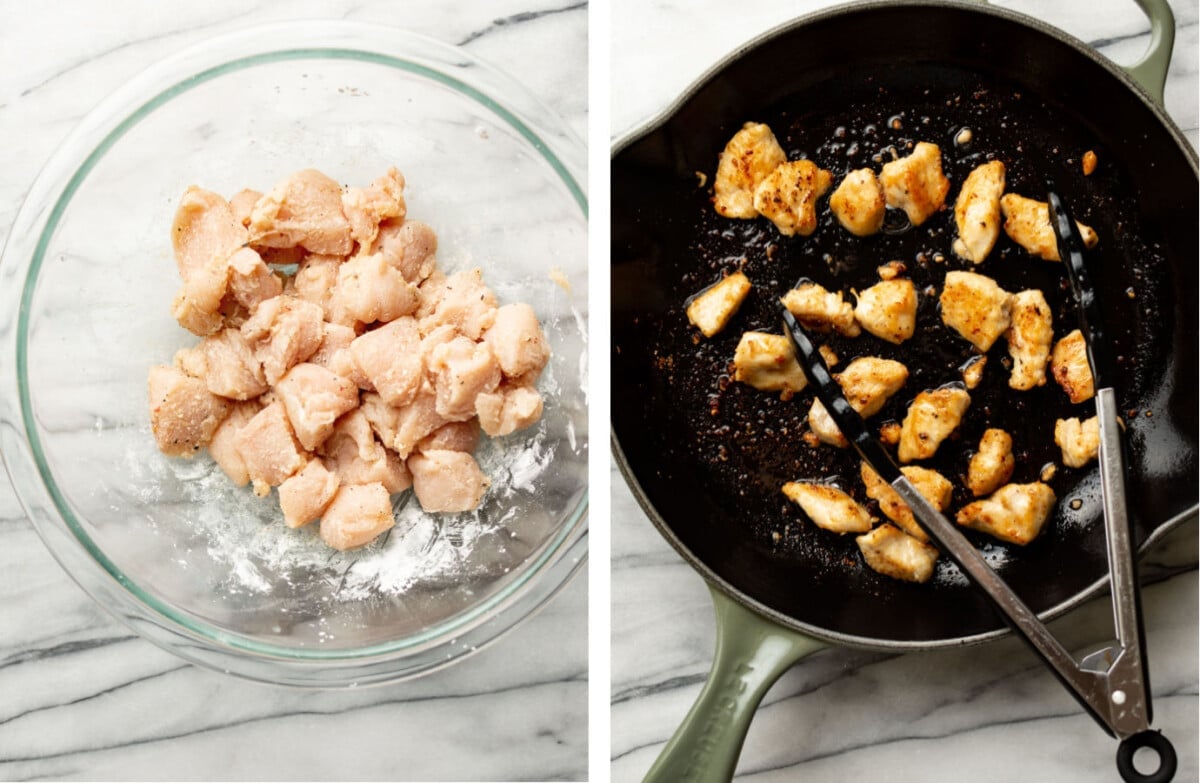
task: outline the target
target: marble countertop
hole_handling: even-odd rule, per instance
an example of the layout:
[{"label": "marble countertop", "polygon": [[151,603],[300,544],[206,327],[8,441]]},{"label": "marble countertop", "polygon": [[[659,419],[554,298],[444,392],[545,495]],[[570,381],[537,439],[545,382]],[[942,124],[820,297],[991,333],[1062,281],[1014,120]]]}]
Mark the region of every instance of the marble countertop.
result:
[{"label": "marble countertop", "polygon": [[[1092,781],[1117,779],[1113,761],[1116,747],[1021,644],[1011,638],[979,647],[900,656],[845,649],[822,650],[789,670],[766,695],[752,723],[738,768],[738,781],[1008,781],[1017,780]],[[658,536],[615,469],[612,473],[612,780],[627,783],[644,775],[697,696],[711,662],[715,636],[711,603],[702,579]],[[643,3],[626,0],[613,7],[611,56],[613,92],[610,129],[614,140],[654,117],[713,62],[757,34],[796,15],[830,5],[819,0],[782,3],[747,0],[743,2]],[[1143,560],[1143,575],[1150,584],[1143,594],[1156,723],[1173,741],[1181,759],[1176,781],[1197,780],[1197,535],[1194,521],[1176,531]],[[1148,23],[1131,0],[1043,3],[1033,0],[1007,0],[999,5],[1034,14],[1093,45],[1118,63],[1135,60],[1148,42]],[[1166,95],[1167,108],[1194,146],[1197,141],[1197,8],[1194,2],[1173,2],[1178,31]],[[1098,599],[1051,625],[1069,647],[1080,648],[1112,633],[1108,597]]]},{"label": "marble countertop", "polygon": [[[454,667],[408,683],[340,692],[308,692],[249,683],[189,665],[134,635],[93,603],[53,561],[27,521],[6,479],[0,477],[0,779],[330,779],[584,779],[587,774],[587,568],[555,600],[510,635]],[[0,0],[0,139],[0,242],[5,239],[19,206],[40,168],[66,134],[97,101],[142,69],[188,44],[243,26],[287,19],[330,18],[395,25],[465,48],[512,74],[566,119],[581,138],[587,135],[587,7],[571,0],[475,0],[452,4],[300,0],[288,3],[218,1],[200,4],[113,2],[61,6]]]}]

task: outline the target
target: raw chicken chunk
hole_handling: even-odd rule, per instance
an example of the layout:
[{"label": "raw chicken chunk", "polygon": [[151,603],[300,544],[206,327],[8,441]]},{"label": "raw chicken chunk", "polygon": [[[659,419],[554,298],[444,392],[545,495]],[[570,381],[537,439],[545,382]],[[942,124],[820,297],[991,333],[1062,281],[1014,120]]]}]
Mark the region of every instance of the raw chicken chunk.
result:
[{"label": "raw chicken chunk", "polygon": [[223,266],[229,257],[247,242],[247,231],[226,201],[220,195],[191,185],[185,192],[175,214],[172,229],[172,243],[179,272],[186,285],[194,274],[216,263]]},{"label": "raw chicken chunk", "polygon": [[725,217],[749,219],[757,217],[758,213],[754,206],[754,194],[760,183],[779,166],[787,162],[786,155],[769,127],[764,124],[748,122],[729,141],[720,156],[714,184],[714,205],[717,213]]},{"label": "raw chicken chunk", "polygon": [[818,284],[811,281],[805,281],[784,295],[782,302],[793,315],[807,328],[817,331],[828,331],[832,328],[844,336],[855,337],[861,333],[861,329],[854,315],[854,308],[845,301],[841,292],[830,292]]},{"label": "raw chicken chunk", "polygon": [[968,390],[972,390],[978,387],[982,380],[984,371],[987,364],[987,357],[983,355],[978,355],[970,358],[960,369],[964,384]]},{"label": "raw chicken chunk", "polygon": [[368,460],[349,454],[344,454],[334,460],[333,468],[343,485],[355,485],[381,483],[390,494],[400,493],[412,486],[412,478],[403,460],[393,451],[381,447],[379,455],[375,458]]},{"label": "raw chicken chunk", "polygon": [[854,310],[855,318],[862,328],[874,335],[894,344],[899,344],[912,337],[915,329],[917,305],[917,296],[913,282],[908,279],[894,279],[880,282],[860,292]]},{"label": "raw chicken chunk", "polygon": [[190,375],[203,379],[209,391],[223,397],[239,400],[247,400],[257,397],[268,389],[261,365],[238,329],[226,328],[214,335],[206,338],[194,348],[180,350],[176,355],[175,362]]},{"label": "raw chicken chunk", "polygon": [[460,333],[473,340],[478,340],[486,330],[494,324],[497,307],[497,301],[494,294],[483,282],[480,270],[476,268],[471,270],[456,273],[446,278],[440,289],[440,297],[431,315],[421,319],[422,332],[427,332],[441,325],[453,325]]},{"label": "raw chicken chunk", "polygon": [[829,203],[831,210],[843,227],[855,236],[867,236],[878,232],[882,226],[886,210],[886,199],[883,187],[875,173],[869,167],[849,172],[831,195]]},{"label": "raw chicken chunk", "polygon": [[221,313],[214,310],[208,310],[194,300],[189,298],[185,287],[179,290],[172,301],[171,310],[172,315],[179,324],[193,334],[203,337],[214,334],[220,330],[226,321]]},{"label": "raw chicken chunk", "polygon": [[243,247],[231,255],[228,261],[229,268],[228,291],[236,302],[250,312],[262,302],[280,295],[283,289],[283,284],[280,278],[270,269],[257,252],[248,247]]},{"label": "raw chicken chunk", "polygon": [[490,482],[480,469],[473,456],[465,452],[445,450],[432,450],[411,456],[407,463],[412,474],[414,493],[422,508],[428,512],[463,512],[477,508]]},{"label": "raw chicken chunk", "polygon": [[932,577],[938,553],[936,548],[903,532],[891,525],[885,523],[866,534],[855,537],[866,564],[873,570],[886,576],[911,582],[924,583]]},{"label": "raw chicken chunk", "polygon": [[998,338],[1009,328],[1011,317],[1012,295],[1005,291],[991,278],[971,272],[952,271],[947,273],[943,291],[940,298],[942,320],[982,352],[987,352]]},{"label": "raw chicken chunk", "polygon": [[326,322],[323,326],[323,332],[322,341],[318,350],[309,358],[308,362],[330,369],[345,377],[354,379],[351,374],[341,371],[333,366],[345,351],[345,358],[352,362],[349,352],[350,345],[358,336],[353,328],[345,326]]},{"label": "raw chicken chunk", "polygon": [[264,302],[256,308],[251,317],[241,326],[241,334],[254,349],[256,358],[262,363],[264,375],[268,383],[273,385],[293,366],[308,359],[318,350],[323,339],[323,313],[319,306],[295,297],[279,296]]},{"label": "raw chicken chunk", "polygon": [[394,441],[389,445],[403,458],[407,458],[423,439],[446,424],[447,420],[438,413],[436,392],[431,384],[426,381],[421,387],[413,401],[399,409],[394,425],[395,431]]},{"label": "raw chicken chunk", "polygon": [[400,409],[388,405],[378,393],[368,392],[362,395],[359,409],[367,420],[371,429],[383,445],[393,449],[399,427]]},{"label": "raw chicken chunk", "polygon": [[381,483],[341,486],[324,512],[320,523],[319,534],[324,542],[335,549],[343,551],[363,546],[394,526],[394,520],[388,491]]},{"label": "raw chicken chunk", "polygon": [[310,363],[302,363],[292,367],[276,386],[275,390],[279,399],[284,405],[295,435],[306,450],[314,450],[332,433],[336,419],[359,405],[358,389],[354,383],[318,365]]},{"label": "raw chicken chunk", "polygon": [[532,425],[541,417],[543,410],[543,401],[541,396],[533,386],[503,384],[494,391],[479,394],[475,401],[475,411],[479,418],[480,427],[490,436],[495,437],[503,436]]},{"label": "raw chicken chunk", "polygon": [[764,178],[755,189],[753,204],[757,211],[772,221],[783,236],[811,236],[817,225],[816,202],[830,187],[833,175],[807,159],[782,163]]},{"label": "raw chicken chunk", "polygon": [[437,237],[432,228],[421,222],[408,220],[402,221],[387,220],[380,224],[376,252],[382,256],[388,264],[400,271],[408,282],[415,284],[419,284],[433,273],[436,266]]},{"label": "raw chicken chunk", "polygon": [[734,359],[734,380],[763,391],[781,391],[783,399],[790,399],[792,395],[804,389],[807,384],[807,377],[797,361],[790,339],[784,335],[759,332],[746,332],[742,336],[736,349]]},{"label": "raw chicken chunk", "polygon": [[422,323],[429,321],[429,326],[422,325],[422,333],[430,331],[440,325],[432,322],[432,318],[445,295],[448,278],[439,270],[435,268],[425,280],[421,281],[418,287],[418,308],[413,315]]},{"label": "raw chicken chunk", "polygon": [[481,430],[478,420],[471,420],[462,422],[449,422],[421,440],[416,449],[422,452],[440,450],[473,453],[478,445]]},{"label": "raw chicken chunk", "polygon": [[254,206],[263,194],[253,189],[243,189],[233,196],[229,201],[230,207],[234,217],[242,226],[248,226],[250,221],[250,216]]},{"label": "raw chicken chunk", "polygon": [[504,375],[509,378],[517,378],[527,375],[534,380],[546,364],[550,355],[550,348],[532,307],[522,302],[503,306],[497,309],[494,324],[483,334],[483,340],[489,345]]},{"label": "raw chicken chunk", "polygon": [[238,487],[245,486],[251,479],[244,460],[236,445],[237,434],[257,413],[261,407],[257,401],[232,403],[229,413],[222,421],[214,433],[208,447],[210,455],[217,464],[234,483]]},{"label": "raw chicken chunk", "polygon": [[353,250],[351,227],[342,210],[342,192],[337,182],[317,170],[307,169],[297,173],[275,186],[257,202],[251,213],[249,228],[251,244],[264,247],[288,248],[300,245],[310,252],[346,256]]},{"label": "raw chicken chunk", "polygon": [[330,310],[332,296],[338,277],[338,271],[344,261],[341,257],[317,254],[309,254],[299,263],[296,274],[292,277],[292,290],[296,296],[319,306],[324,310]]},{"label": "raw chicken chunk", "polygon": [[[908,377],[908,370],[903,364],[897,361],[868,356],[855,359],[841,372],[833,376],[842,388],[843,394],[850,406],[865,419],[877,414],[890,397],[902,388]],[[849,444],[819,399],[813,401],[809,416],[809,425],[821,442],[844,448]]]},{"label": "raw chicken chunk", "polygon": [[902,425],[898,454],[899,461],[905,463],[932,457],[942,442],[957,428],[970,404],[970,396],[964,388],[949,386],[919,393],[910,406]]},{"label": "raw chicken chunk", "polygon": [[459,421],[471,418],[476,414],[476,397],[495,391],[500,384],[502,377],[500,366],[487,342],[476,343],[462,336],[432,348],[428,370],[433,379],[437,397],[437,412],[449,421]]},{"label": "raw chicken chunk", "polygon": [[[1056,239],[1050,222],[1048,204],[1012,193],[1008,193],[1001,198],[1001,208],[1005,217],[1004,230],[1011,239],[1031,254],[1048,261],[1060,261]],[[1076,221],[1077,226],[1086,248],[1092,248],[1098,243],[1098,236],[1092,228]]]},{"label": "raw chicken chunk", "polygon": [[739,270],[731,274],[694,296],[687,306],[687,315],[690,323],[697,327],[707,337],[711,338],[722,330],[737,311],[750,291],[752,286],[745,274]]},{"label": "raw chicken chunk", "polygon": [[1019,390],[1028,390],[1046,383],[1045,368],[1050,355],[1053,333],[1052,313],[1049,306],[1040,290],[1034,289],[1019,292],[1013,296],[1011,310],[1011,325],[1006,334],[1009,353],[1014,362],[1009,380],[1009,387]]},{"label": "raw chicken chunk", "polygon": [[334,461],[356,458],[371,462],[383,458],[385,448],[375,440],[372,427],[363,410],[355,409],[338,419],[332,432],[318,449],[320,454]]},{"label": "raw chicken chunk", "polygon": [[1080,330],[1075,329],[1060,340],[1054,347],[1051,355],[1050,364],[1053,377],[1066,393],[1072,403],[1079,403],[1094,397],[1094,382],[1088,361],[1085,340]]},{"label": "raw chicken chunk", "polygon": [[406,205],[403,193],[405,185],[404,178],[395,167],[390,167],[386,173],[364,188],[350,187],[341,195],[343,212],[350,225],[350,233],[359,246],[360,255],[374,252],[374,245],[379,233],[379,224],[386,219],[403,219],[406,213]]},{"label": "raw chicken chunk", "polygon": [[1077,468],[1083,467],[1097,457],[1099,451],[1100,437],[1098,417],[1094,416],[1082,421],[1076,417],[1056,420],[1054,434],[1055,443],[1061,448],[1063,463],[1066,467]]},{"label": "raw chicken chunk", "polygon": [[302,470],[285,480],[279,487],[279,500],[285,523],[290,528],[297,528],[306,525],[319,518],[329,505],[339,488],[340,482],[336,474],[328,470],[320,459],[311,459]]},{"label": "raw chicken chunk", "polygon": [[402,406],[412,401],[416,394],[423,376],[423,369],[420,351],[420,337],[415,319],[408,317],[402,317],[386,325],[362,335],[351,342],[350,351],[356,365],[373,387],[389,405]]},{"label": "raw chicken chunk", "polygon": [[151,428],[160,451],[169,456],[191,456],[203,446],[209,443],[218,427],[230,410],[227,401],[211,393],[202,380],[190,376],[176,367],[159,365],[151,368],[148,375],[148,390]]},{"label": "raw chicken chunk", "polygon": [[379,321],[388,322],[413,313],[419,305],[417,287],[406,281],[400,272],[386,263],[380,254],[364,256],[357,256],[339,266],[337,272],[337,284],[330,298],[330,308],[335,313],[341,310],[355,320],[365,323]]},{"label": "raw chicken chunk", "polygon": [[964,182],[955,204],[954,213],[958,234],[953,244],[953,250],[956,255],[975,264],[983,262],[992,250],[999,235],[1001,214],[1000,203],[1005,187],[1005,165],[996,159],[981,165],[972,170]]},{"label": "raw chicken chunk", "polygon": [[889,162],[883,166],[880,176],[888,206],[904,209],[912,226],[919,226],[943,207],[950,187],[949,181],[942,172],[940,148],[934,144],[920,141],[909,156]]},{"label": "raw chicken chunk", "polygon": [[1003,541],[1023,546],[1035,539],[1040,533],[1056,501],[1055,494],[1049,486],[1040,482],[1028,484],[1009,484],[1002,487],[989,498],[971,503],[959,510],[956,520],[959,524],[988,534]]},{"label": "raw chicken chunk", "polygon": [[990,428],[983,433],[979,448],[969,461],[966,485],[976,497],[990,494],[1010,479],[1016,464],[1012,452],[1012,437],[1002,429]]},{"label": "raw chicken chunk", "polygon": [[808,517],[819,527],[839,534],[850,533],[862,533],[870,530],[874,520],[854,499],[837,488],[824,484],[801,482],[787,482],[782,490],[786,497],[799,505]]},{"label": "raw chicken chunk", "polygon": [[277,486],[304,466],[307,456],[295,438],[282,403],[276,400],[258,412],[251,420],[238,430],[233,443],[242,457],[256,494],[262,496],[268,494],[270,487]]},{"label": "raw chicken chunk", "polygon": [[[881,512],[909,535],[923,542],[928,541],[928,536],[916,521],[911,510],[898,493],[866,463],[861,464],[861,476],[868,496],[878,502]],[[952,483],[936,471],[918,466],[903,466],[901,471],[929,503],[939,511],[945,511],[951,503],[953,491]]]}]

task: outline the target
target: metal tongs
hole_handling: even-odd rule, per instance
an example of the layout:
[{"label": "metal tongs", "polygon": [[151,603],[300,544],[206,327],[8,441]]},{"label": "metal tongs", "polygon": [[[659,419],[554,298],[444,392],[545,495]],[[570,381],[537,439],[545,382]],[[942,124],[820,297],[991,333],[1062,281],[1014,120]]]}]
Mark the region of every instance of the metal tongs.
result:
[{"label": "metal tongs", "polygon": [[[1117,769],[1126,782],[1164,783],[1173,779],[1178,760],[1171,744],[1161,733],[1150,729],[1151,705],[1131,532],[1127,511],[1122,435],[1113,383],[1113,362],[1103,330],[1096,293],[1091,284],[1084,261],[1080,233],[1051,185],[1047,196],[1051,222],[1076,302],[1093,379],[1100,435],[1099,466],[1116,640],[1077,661],[1030,609],[990,567],[964,534],[921,495],[866,427],[858,413],[849,405],[813,342],[785,306],[779,305],[799,360],[824,407],[864,460],[903,498],[926,533],[988,597],[1011,627],[1031,646],[1079,703],[1109,734],[1121,740],[1117,754]],[[1159,768],[1151,774],[1140,773],[1132,764],[1136,750],[1148,746],[1159,756]]]}]

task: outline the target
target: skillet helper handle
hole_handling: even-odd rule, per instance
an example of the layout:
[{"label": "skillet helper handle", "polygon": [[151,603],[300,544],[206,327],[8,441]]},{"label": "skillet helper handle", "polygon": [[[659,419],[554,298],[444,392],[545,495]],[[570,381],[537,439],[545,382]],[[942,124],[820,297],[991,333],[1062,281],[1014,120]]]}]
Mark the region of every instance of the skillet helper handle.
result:
[{"label": "skillet helper handle", "polygon": [[749,610],[710,584],[717,623],[717,642],[713,665],[701,694],[646,776],[646,783],[674,783],[678,781],[694,781],[698,783],[728,783],[732,778],[753,715],[765,693],[780,676],[798,660],[825,647],[824,643],[785,628]]},{"label": "skillet helper handle", "polygon": [[1167,0],[1135,0],[1150,19],[1151,27],[1151,40],[1147,51],[1139,61],[1123,69],[1132,78],[1161,106],[1165,105],[1164,97],[1165,87],[1175,36],[1175,19]]}]

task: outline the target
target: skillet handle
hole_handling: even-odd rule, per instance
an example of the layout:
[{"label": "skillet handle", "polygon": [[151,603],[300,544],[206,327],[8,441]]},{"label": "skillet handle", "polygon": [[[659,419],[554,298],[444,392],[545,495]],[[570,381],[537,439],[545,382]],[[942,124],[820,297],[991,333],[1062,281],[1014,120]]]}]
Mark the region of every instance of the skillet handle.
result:
[{"label": "skillet handle", "polygon": [[1164,92],[1175,36],[1175,19],[1167,0],[1135,0],[1151,21],[1151,40],[1147,51],[1139,62],[1123,68],[1160,106],[1165,105]]},{"label": "skillet handle", "polygon": [[700,696],[645,778],[646,783],[674,783],[678,781],[697,781],[701,783],[728,783],[732,778],[753,715],[765,692],[794,663],[809,654],[825,647],[824,643],[785,628],[747,609],[709,584],[717,621],[717,642],[713,665]]}]

